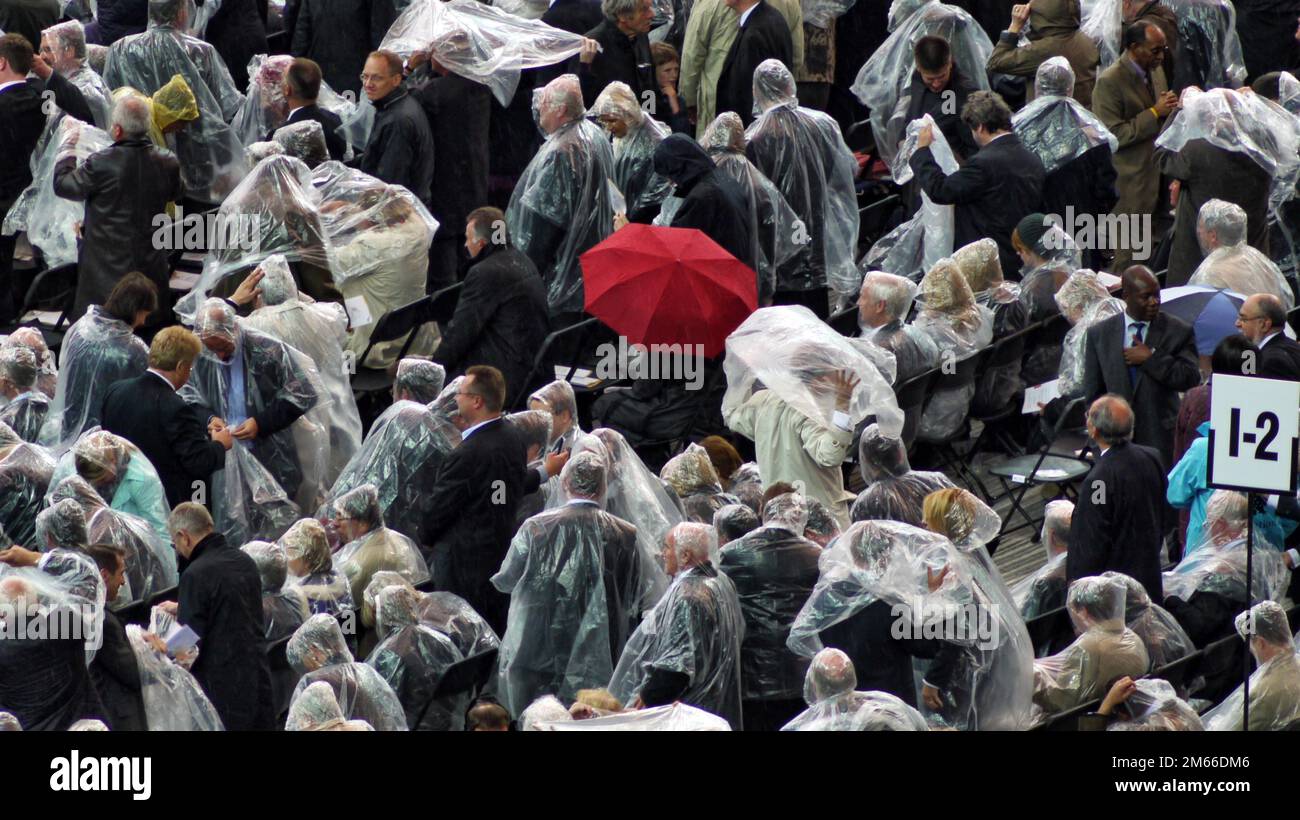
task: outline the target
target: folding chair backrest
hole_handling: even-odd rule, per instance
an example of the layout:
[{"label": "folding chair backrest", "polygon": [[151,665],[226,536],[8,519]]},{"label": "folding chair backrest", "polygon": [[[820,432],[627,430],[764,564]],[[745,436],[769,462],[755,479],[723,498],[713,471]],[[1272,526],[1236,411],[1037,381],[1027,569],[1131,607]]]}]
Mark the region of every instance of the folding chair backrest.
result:
[{"label": "folding chair backrest", "polygon": [[379,318],[371,332],[366,349],[357,361],[364,362],[368,356],[371,348],[376,344],[392,341],[412,332],[430,320],[429,318],[433,303],[433,296],[425,296],[406,305],[392,309]]}]

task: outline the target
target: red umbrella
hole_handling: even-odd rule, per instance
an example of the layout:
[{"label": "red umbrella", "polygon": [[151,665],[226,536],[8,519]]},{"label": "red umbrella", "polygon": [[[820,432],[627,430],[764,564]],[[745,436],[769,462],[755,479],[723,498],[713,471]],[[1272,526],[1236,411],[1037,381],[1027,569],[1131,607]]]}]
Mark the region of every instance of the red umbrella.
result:
[{"label": "red umbrella", "polygon": [[723,353],[726,337],[757,308],[756,273],[699,230],[645,225],[633,222],[580,256],[584,276],[585,310],[636,345],[702,344],[706,358]]}]

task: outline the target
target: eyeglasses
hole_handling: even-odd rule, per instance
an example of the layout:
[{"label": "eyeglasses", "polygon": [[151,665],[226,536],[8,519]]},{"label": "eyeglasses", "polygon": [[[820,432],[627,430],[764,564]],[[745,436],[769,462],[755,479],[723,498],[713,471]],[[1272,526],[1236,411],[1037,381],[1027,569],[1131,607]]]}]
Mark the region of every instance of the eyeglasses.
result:
[{"label": "eyeglasses", "polygon": [[1248,316],[1243,313],[1239,313],[1238,317],[1238,321],[1242,322],[1246,322],[1260,320],[1267,318],[1263,316]]},{"label": "eyeglasses", "polygon": [[378,83],[385,81],[391,78],[390,75],[376,74],[366,74],[364,73],[359,76],[362,83],[373,81]]},{"label": "eyeglasses", "polygon": [[453,395],[458,397],[460,396],[482,398],[477,394],[469,392],[458,392]]},{"label": "eyeglasses", "polygon": [[1168,45],[1163,45],[1161,46],[1150,46],[1148,47],[1154,56],[1155,55],[1164,54],[1168,52]]}]

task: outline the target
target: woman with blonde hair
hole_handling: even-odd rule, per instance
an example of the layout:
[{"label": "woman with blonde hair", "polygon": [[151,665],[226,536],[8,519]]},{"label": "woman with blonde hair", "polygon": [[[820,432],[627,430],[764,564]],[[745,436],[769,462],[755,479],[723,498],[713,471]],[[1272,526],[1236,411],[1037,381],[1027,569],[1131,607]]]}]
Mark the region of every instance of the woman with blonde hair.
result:
[{"label": "woman with blonde hair", "polygon": [[[932,338],[940,352],[940,363],[946,375],[953,375],[952,365],[971,357],[989,345],[993,334],[993,314],[989,309],[979,304],[958,263],[951,258],[944,258],[935,264],[921,281],[918,299],[922,305],[914,326]],[[923,442],[942,441],[956,433],[965,421],[975,389],[974,381],[952,384],[953,378],[939,380],[938,388],[926,405],[916,437]]]}]

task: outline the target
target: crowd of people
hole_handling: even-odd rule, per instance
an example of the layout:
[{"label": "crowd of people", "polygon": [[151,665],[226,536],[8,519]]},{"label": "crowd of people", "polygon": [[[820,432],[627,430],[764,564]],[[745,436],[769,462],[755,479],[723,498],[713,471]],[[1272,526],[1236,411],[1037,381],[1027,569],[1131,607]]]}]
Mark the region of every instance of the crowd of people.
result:
[{"label": "crowd of people", "polygon": [[[1291,624],[1300,499],[1214,489],[1206,475],[1213,375],[1300,381],[1300,350],[1290,322],[1300,284],[1300,2],[1236,9],[1230,0],[1032,0],[1026,4],[760,0],[232,0],[197,7],[191,0],[0,0],[0,560],[0,730],[1029,730],[1087,706],[1080,728],[1238,730],[1273,729],[1300,728],[1300,667]],[[593,299],[593,248],[624,243],[626,315],[661,304],[682,348],[726,337],[699,372],[578,380],[612,336],[609,299]],[[990,455],[1034,455],[1071,428],[1089,444],[1003,519],[979,471]],[[993,556],[1026,504],[1044,561],[1009,585]],[[702,273],[656,256],[699,233],[727,264]],[[1185,677],[1180,661],[1213,648],[1230,660]],[[743,316],[715,306],[722,290],[745,296]],[[48,294],[44,274],[63,273],[67,293]],[[1045,618],[1073,625],[1043,638]],[[198,258],[190,282],[173,273]]]}]

